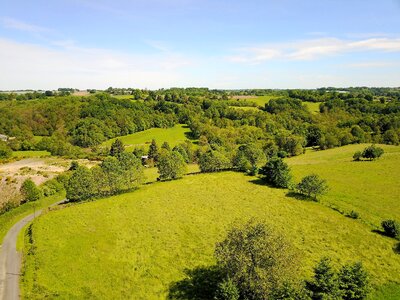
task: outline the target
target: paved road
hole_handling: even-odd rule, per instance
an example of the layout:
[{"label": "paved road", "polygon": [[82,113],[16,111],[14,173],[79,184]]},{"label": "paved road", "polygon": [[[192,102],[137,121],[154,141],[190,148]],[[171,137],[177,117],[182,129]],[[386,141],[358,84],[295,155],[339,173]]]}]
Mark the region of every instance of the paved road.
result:
[{"label": "paved road", "polygon": [[[0,254],[0,300],[13,300],[20,299],[20,291],[19,286],[21,263],[21,253],[17,251],[16,246],[18,234],[25,225],[41,214],[42,210],[38,210],[33,214],[27,216],[14,225],[8,232],[3,241]],[[63,202],[64,200],[51,205],[53,206]]]}]

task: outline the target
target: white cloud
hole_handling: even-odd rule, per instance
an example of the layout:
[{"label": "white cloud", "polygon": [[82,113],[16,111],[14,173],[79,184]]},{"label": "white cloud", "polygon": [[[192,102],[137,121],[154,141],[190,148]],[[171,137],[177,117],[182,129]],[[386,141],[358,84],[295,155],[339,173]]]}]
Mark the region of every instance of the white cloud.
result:
[{"label": "white cloud", "polygon": [[372,38],[359,40],[355,40],[332,38],[326,38],[312,39],[295,42],[276,44],[268,44],[259,46],[242,48],[236,50],[237,54],[228,57],[228,60],[234,62],[249,63],[253,64],[275,59],[286,60],[312,60],[327,56],[337,55],[350,52],[376,51],[385,52],[400,52],[400,38]]},{"label": "white cloud", "polygon": [[6,28],[13,29],[26,32],[35,33],[49,32],[51,30],[47,28],[35,25],[26,23],[22,21],[11,18],[5,17],[1,18],[2,26]]},{"label": "white cloud", "polygon": [[105,88],[109,86],[133,86],[146,88],[165,87],[176,85],[182,78],[181,71],[188,66],[193,64],[192,60],[179,54],[167,53],[153,54],[155,55],[122,53],[104,49],[78,47],[73,41],[63,41],[57,42],[55,47],[47,47],[38,45],[18,43],[7,39],[0,39],[0,64],[2,68],[0,75],[0,89],[24,89],[28,88],[43,89],[49,89],[67,86],[79,88]]}]

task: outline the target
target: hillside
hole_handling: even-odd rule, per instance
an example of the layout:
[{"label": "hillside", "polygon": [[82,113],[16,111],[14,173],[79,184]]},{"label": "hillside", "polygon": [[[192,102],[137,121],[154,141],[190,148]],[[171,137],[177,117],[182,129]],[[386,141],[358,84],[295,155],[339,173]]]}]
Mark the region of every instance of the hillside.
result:
[{"label": "hillside", "polygon": [[[303,267],[302,274],[309,277],[313,266],[322,256],[331,256],[336,264],[361,260],[369,272],[375,287],[384,286],[392,281],[399,284],[400,256],[393,251],[395,244],[393,240],[373,232],[372,227],[362,220],[353,220],[326,206],[337,194],[344,192],[344,186],[332,178],[346,179],[346,186],[351,187],[358,185],[358,177],[348,176],[349,168],[342,165],[347,163],[349,153],[363,144],[329,151],[309,153],[289,161],[296,176],[322,169],[317,164],[326,163],[332,171],[332,177],[325,176],[332,187],[321,203],[302,201],[287,196],[287,191],[264,186],[258,178],[232,172],[191,175],[181,180],[147,185],[134,192],[92,202],[75,205],[49,213],[39,218],[33,225],[33,237],[35,251],[27,257],[22,284],[23,293],[26,298],[51,297],[61,295],[65,298],[107,298],[162,299],[167,296],[171,285],[185,277],[185,270],[212,264],[214,246],[224,235],[228,227],[236,220],[246,220],[253,217],[263,220],[285,234],[299,251]],[[351,163],[360,166],[365,181],[358,191],[359,199],[348,199],[367,220],[376,221],[369,215],[379,218],[388,215],[370,200],[375,192],[376,175],[377,170],[395,178],[396,165],[400,155],[396,147],[386,147],[387,156],[376,162]],[[388,193],[385,198],[387,203],[394,203],[397,198],[396,194]],[[392,206],[393,215],[399,215],[398,206]],[[367,169],[362,164],[376,166]],[[389,294],[383,294],[382,299],[387,298]],[[397,287],[392,285],[394,294]],[[362,211],[361,203],[366,203]]]}]

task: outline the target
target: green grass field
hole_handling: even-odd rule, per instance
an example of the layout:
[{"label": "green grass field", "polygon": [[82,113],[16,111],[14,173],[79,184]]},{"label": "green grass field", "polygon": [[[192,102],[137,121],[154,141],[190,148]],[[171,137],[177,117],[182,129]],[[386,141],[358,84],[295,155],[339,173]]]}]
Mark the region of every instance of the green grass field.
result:
[{"label": "green grass field", "polygon": [[311,113],[315,114],[320,112],[319,107],[320,103],[318,102],[302,102],[304,103]]},{"label": "green grass field", "polygon": [[[184,278],[184,271],[195,267],[213,264],[213,252],[215,243],[223,238],[230,225],[236,220],[247,220],[252,217],[262,220],[284,233],[298,250],[301,258],[303,276],[310,276],[312,268],[321,257],[327,255],[333,258],[335,264],[361,260],[370,273],[372,281],[377,290],[371,299],[394,299],[399,294],[400,274],[400,256],[393,251],[396,241],[371,231],[372,227],[363,221],[350,219],[325,205],[333,201],[338,205],[349,205],[357,207],[362,217],[367,220],[371,217],[363,212],[369,210],[371,215],[388,216],[399,216],[397,171],[400,154],[397,147],[385,146],[386,154],[379,161],[352,163],[351,158],[353,152],[365,145],[357,145],[327,151],[313,152],[288,160],[297,178],[312,171],[319,172],[328,180],[331,190],[323,199],[322,203],[298,200],[287,196],[287,190],[270,188],[262,184],[257,178],[233,172],[191,175],[180,180],[147,185],[136,191],[93,202],[83,203],[48,213],[37,220],[33,226],[34,254],[27,256],[22,281],[23,296],[30,299],[60,297],[66,299],[95,298],[165,299],[171,284]],[[376,178],[382,175],[389,177],[386,181],[389,188],[381,190]],[[375,197],[376,189],[387,197],[382,200]],[[361,203],[365,204],[366,209],[360,210]],[[391,205],[391,211],[382,208]],[[349,196],[342,195],[349,192]]]},{"label": "green grass field", "polygon": [[[180,124],[170,128],[154,128],[128,135],[124,136],[118,137],[124,144],[127,150],[132,150],[136,146],[145,146],[147,149],[153,138],[154,138],[160,147],[163,142],[167,141],[171,147],[183,142],[188,139],[187,134],[190,134],[190,129],[186,125]],[[106,141],[101,146],[110,146],[117,138]]]},{"label": "green grass field", "polygon": [[348,214],[351,210],[357,211],[360,215],[361,219],[371,225],[379,227],[382,220],[392,218],[400,220],[400,207],[399,203],[400,187],[400,181],[398,175],[400,168],[400,147],[396,146],[378,145],[385,150],[385,154],[379,159],[375,161],[364,161],[356,162],[352,161],[353,153],[359,150],[361,151],[370,144],[363,144],[359,145],[353,145],[322,151],[311,151],[304,155],[293,157],[287,160],[292,169],[294,175],[298,181],[304,176],[314,172],[327,180],[330,190],[326,195],[321,197],[322,202],[327,205],[333,205]]},{"label": "green grass field", "polygon": [[44,157],[51,156],[51,153],[47,151],[13,151],[12,156],[18,158],[29,158],[40,157]]}]

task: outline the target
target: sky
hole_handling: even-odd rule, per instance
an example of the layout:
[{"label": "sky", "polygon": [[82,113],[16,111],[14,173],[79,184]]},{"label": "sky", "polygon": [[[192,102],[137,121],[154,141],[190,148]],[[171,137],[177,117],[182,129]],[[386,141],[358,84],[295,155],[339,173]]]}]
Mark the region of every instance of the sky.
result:
[{"label": "sky", "polygon": [[303,88],[365,86],[400,87],[400,0],[165,0],[12,0],[0,0],[0,90],[33,89],[56,89],[60,87],[105,89],[111,86],[155,89],[174,87],[205,87],[223,89],[267,88]]}]

